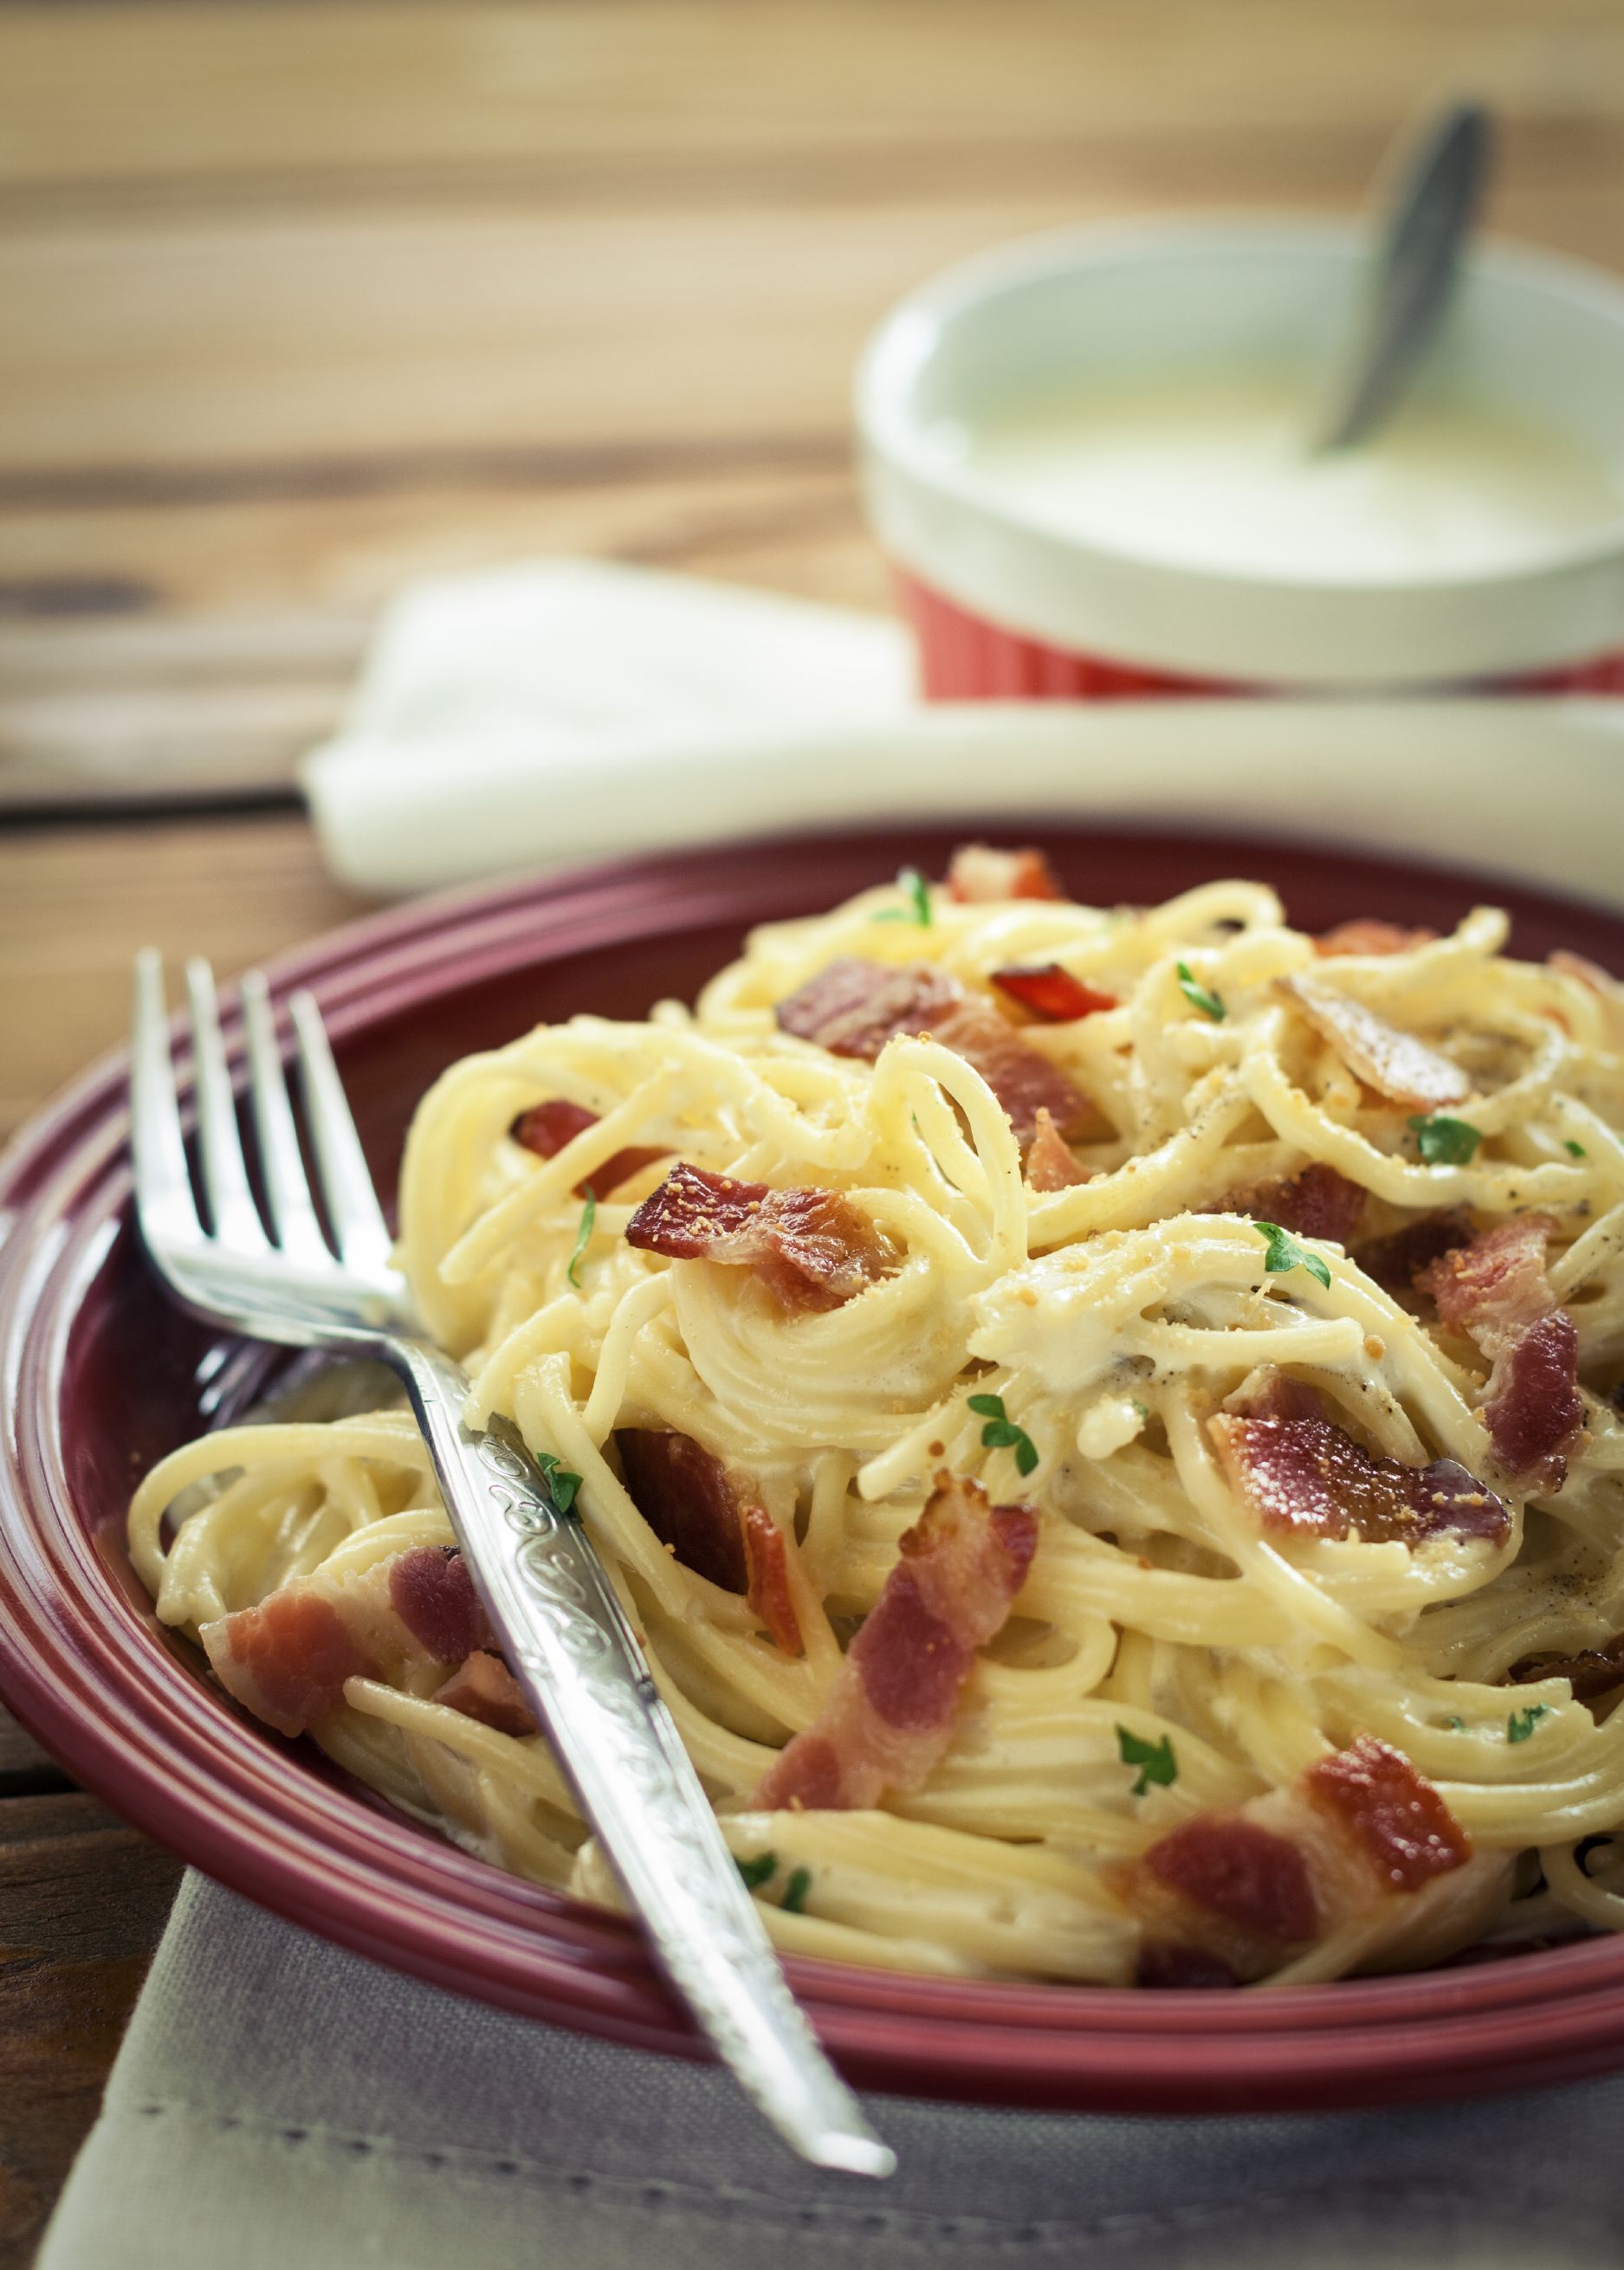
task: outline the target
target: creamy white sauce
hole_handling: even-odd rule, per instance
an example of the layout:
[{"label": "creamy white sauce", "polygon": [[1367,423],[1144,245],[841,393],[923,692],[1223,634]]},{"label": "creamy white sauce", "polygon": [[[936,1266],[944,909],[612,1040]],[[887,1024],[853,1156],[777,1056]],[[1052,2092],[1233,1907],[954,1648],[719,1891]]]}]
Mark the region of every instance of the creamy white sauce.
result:
[{"label": "creamy white sauce", "polygon": [[946,420],[931,432],[934,445],[1018,501],[1029,518],[1072,538],[1178,568],[1319,582],[1376,582],[1494,575],[1534,566],[1624,514],[1623,469],[1565,437],[1496,411],[1413,398],[1365,445],[1316,457],[1304,442],[1315,402],[1301,374],[1205,375],[1053,399],[968,424]]}]

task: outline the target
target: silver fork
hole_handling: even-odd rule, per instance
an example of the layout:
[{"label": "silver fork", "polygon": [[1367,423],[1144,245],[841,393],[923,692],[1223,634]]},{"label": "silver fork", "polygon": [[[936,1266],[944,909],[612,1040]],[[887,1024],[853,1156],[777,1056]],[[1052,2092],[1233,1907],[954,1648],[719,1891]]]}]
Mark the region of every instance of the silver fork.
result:
[{"label": "silver fork", "polygon": [[879,2177],[895,2162],[827,2060],[789,1992],[770,1942],[614,1592],[577,1517],[563,1513],[515,1430],[475,1433],[462,1423],[468,1376],[427,1341],[399,1272],[315,1000],[301,991],[289,1000],[323,1197],[338,1250],[330,1250],[306,1178],[267,984],[257,971],[240,981],[255,1122],[274,1237],[267,1235],[248,1177],[211,970],[202,960],[188,963],[202,1186],[211,1224],[205,1230],[194,1201],[173,1071],[161,957],[149,949],[136,962],[132,1046],[132,1130],[137,1215],[148,1252],[174,1296],[204,1319],[255,1338],[382,1359],[402,1377],[432,1454],[447,1509],[493,1628],[666,1974],[722,2059],[786,2142],[812,2163]]}]

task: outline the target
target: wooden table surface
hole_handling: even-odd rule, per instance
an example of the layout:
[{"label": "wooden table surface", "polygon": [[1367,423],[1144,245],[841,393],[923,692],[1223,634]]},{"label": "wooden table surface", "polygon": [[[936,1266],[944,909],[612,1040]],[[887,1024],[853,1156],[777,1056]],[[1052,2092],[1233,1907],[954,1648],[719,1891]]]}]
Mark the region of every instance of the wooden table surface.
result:
[{"label": "wooden table surface", "polygon": [[[849,465],[848,378],[862,337],[901,290],[945,262],[1025,230],[1116,213],[1223,205],[1353,207],[1393,130],[1442,97],[1469,88],[1495,104],[1504,126],[1490,219],[1509,233],[1624,267],[1624,15],[1614,0],[557,0],[557,5],[0,4],[0,1138],[122,1030],[130,953],[148,940],[230,970],[363,909],[326,875],[292,788],[293,760],[335,722],[377,608],[413,574],[537,553],[589,552],[884,610],[886,569],[864,535]],[[0,2270],[27,2263],[100,2088],[172,1894],[178,1867],[82,1792],[0,1717]]]}]

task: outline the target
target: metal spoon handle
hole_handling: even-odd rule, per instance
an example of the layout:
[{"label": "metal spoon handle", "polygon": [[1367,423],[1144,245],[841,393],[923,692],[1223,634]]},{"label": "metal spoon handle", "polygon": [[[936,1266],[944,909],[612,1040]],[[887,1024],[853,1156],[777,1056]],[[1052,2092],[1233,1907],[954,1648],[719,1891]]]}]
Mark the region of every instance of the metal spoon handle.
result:
[{"label": "metal spoon handle", "polygon": [[1316,445],[1321,452],[1346,448],[1365,437],[1388,412],[1432,341],[1449,302],[1461,249],[1472,225],[1487,169],[1491,138],[1488,115],[1481,105],[1452,107],[1426,138],[1394,203],[1374,298],[1364,327],[1333,392],[1334,406]]},{"label": "metal spoon handle", "polygon": [[397,1339],[387,1351],[402,1372],[434,1459],[447,1507],[491,1622],[664,1970],[722,2059],[792,2149],[816,2164],[876,2177],[890,2173],[895,2162],[827,2060],[788,1989],[773,1947],[604,1570],[577,1517],[563,1512],[515,1434],[473,1434],[460,1421],[467,1377],[434,1349]]}]

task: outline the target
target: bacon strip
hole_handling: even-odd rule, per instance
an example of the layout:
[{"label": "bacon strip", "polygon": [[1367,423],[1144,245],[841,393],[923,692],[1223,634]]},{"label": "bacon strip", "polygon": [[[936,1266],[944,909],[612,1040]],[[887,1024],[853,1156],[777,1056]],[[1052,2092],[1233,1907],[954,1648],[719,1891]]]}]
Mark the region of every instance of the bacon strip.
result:
[{"label": "bacon strip", "polygon": [[435,1661],[456,1662],[470,1653],[493,1645],[493,1634],[465,1559],[458,1548],[425,1547],[402,1553],[389,1562],[389,1591],[391,1606],[427,1656]]},{"label": "bacon strip", "polygon": [[1442,1323],[1471,1336],[1492,1363],[1482,1408],[1491,1441],[1501,1463],[1539,1494],[1555,1494],[1566,1478],[1566,1453],[1583,1424],[1583,1406],[1577,1389],[1577,1334],[1572,1320],[1556,1303],[1545,1272],[1545,1247],[1556,1222],[1546,1213],[1517,1216],[1442,1256],[1416,1279],[1420,1288],[1434,1296]]},{"label": "bacon strip", "polygon": [[1035,1130],[1025,1159],[1025,1176],[1029,1187],[1035,1192],[1047,1193],[1089,1181],[1089,1173],[1077,1163],[1069,1147],[1056,1129],[1047,1107],[1037,1109]]},{"label": "bacon strip", "polygon": [[1039,1109],[1047,1109],[1061,1132],[1076,1135],[1104,1126],[1091,1102],[983,997],[968,995],[951,976],[929,964],[916,964],[900,969],[843,956],[776,1006],[780,1028],[843,1056],[875,1061],[889,1039],[926,1033],[973,1065],[993,1091],[1023,1147],[1033,1139]]},{"label": "bacon strip", "polygon": [[1382,1888],[1402,1893],[1416,1893],[1435,1876],[1454,1871],[1471,1856],[1471,1842],[1434,1786],[1423,1779],[1405,1754],[1372,1736],[1363,1735],[1348,1749],[1316,1762],[1300,1777],[1300,1785],[1309,1801],[1327,1814],[1360,1846],[1363,1858]]},{"label": "bacon strip", "polygon": [[959,902],[983,903],[1020,899],[1060,901],[1065,897],[1042,852],[1034,848],[1002,851],[978,842],[960,847],[952,857],[947,881],[951,897]]},{"label": "bacon strip", "polygon": [[1364,917],[1346,921],[1314,940],[1316,953],[1323,957],[1358,956],[1389,956],[1409,951],[1435,941],[1440,933],[1427,928],[1406,929],[1378,918]]},{"label": "bacon strip", "polygon": [[1366,1734],[1347,1748],[1310,1765],[1287,1789],[1270,1792],[1237,1809],[1207,1812],[1179,1825],[1117,1876],[1116,1888],[1142,1921],[1138,1983],[1147,1985],[1203,1986],[1237,1983],[1265,1976],[1326,1932],[1370,1911],[1385,1900],[1412,1896],[1471,1859],[1471,1843],[1438,1794],[1400,1752]]},{"label": "bacon strip", "polygon": [[1612,998],[1617,992],[1619,983],[1610,973],[1591,959],[1564,948],[1558,948],[1547,956],[1547,966],[1557,973],[1575,978],[1606,998]]},{"label": "bacon strip", "polygon": [[1472,1092],[1471,1080],[1457,1065],[1340,991],[1301,975],[1279,980],[1283,990],[1335,1049],[1358,1079],[1390,1100],[1417,1112],[1462,1102]]},{"label": "bacon strip", "polygon": [[432,1699],[501,1732],[521,1738],[537,1733],[540,1730],[523,1692],[501,1656],[489,1651],[471,1652],[451,1678],[434,1694]]},{"label": "bacon strip", "polygon": [[766,1184],[743,1183],[679,1162],[656,1191],[638,1207],[626,1230],[628,1244],[671,1257],[707,1259],[719,1265],[751,1268],[790,1314],[838,1309],[880,1275],[888,1250],[869,1218],[840,1191],[810,1186],[774,1191]]},{"label": "bacon strip", "polygon": [[286,1735],[297,1735],[339,1706],[348,1677],[386,1678],[407,1664],[459,1662],[468,1652],[491,1644],[492,1634],[460,1554],[453,1548],[418,1547],[342,1581],[320,1571],[282,1585],[256,1605],[201,1626],[199,1635],[211,1663],[226,1690],[258,1717]]},{"label": "bacon strip", "polygon": [[879,1601],[852,1643],[816,1725],[795,1736],[764,1777],[751,1802],[758,1808],[849,1809],[872,1806],[885,1791],[919,1788],[951,1740],[960,1688],[974,1666],[975,1650],[1000,1631],[1029,1567],[1037,1539],[1038,1515],[1025,1503],[990,1508],[981,1485],[941,1473],[920,1520],[901,1540],[901,1559],[887,1576]]},{"label": "bacon strip", "polygon": [[750,1581],[742,1523],[742,1489],[736,1487],[722,1461],[681,1432],[620,1428],[615,1436],[628,1493],[662,1543],[671,1546],[679,1562],[728,1591],[744,1595]]},{"label": "bacon strip", "polygon": [[1272,1222],[1292,1233],[1348,1245],[1364,1211],[1367,1192],[1325,1162],[1315,1161],[1298,1174],[1232,1191],[1202,1213],[1243,1214],[1256,1220]]},{"label": "bacon strip", "polygon": [[[552,1159],[578,1135],[598,1123],[598,1116],[563,1099],[551,1099],[534,1107],[515,1122],[511,1132],[515,1142],[544,1159]],[[671,1154],[663,1148],[630,1146],[616,1152],[575,1187],[575,1195],[584,1198],[589,1192],[599,1201],[605,1200],[615,1189],[649,1165]]]},{"label": "bacon strip", "polygon": [[1362,1246],[1354,1256],[1361,1270],[1381,1287],[1400,1300],[1411,1294],[1431,1265],[1454,1248],[1468,1244],[1472,1235],[1469,1213],[1463,1207],[1425,1213],[1390,1235]]},{"label": "bacon strip", "polygon": [[784,1032],[811,1041],[838,1056],[874,1062],[889,1039],[930,1031],[935,1020],[965,998],[957,981],[929,963],[916,963],[894,968],[852,955],[838,958],[777,1005],[776,1022]]},{"label": "bacon strip", "polygon": [[1624,1683],[1624,1634],[1610,1640],[1605,1649],[1585,1650],[1570,1658],[1543,1660],[1526,1659],[1513,1665],[1506,1676],[1509,1684],[1531,1684],[1558,1677],[1568,1680],[1574,1700],[1586,1703],[1611,1693]]},{"label": "bacon strip", "polygon": [[670,1546],[678,1562],[726,1591],[745,1596],[778,1646],[790,1655],[800,1652],[803,1642],[790,1591],[787,1539],[760,1503],[755,1478],[725,1464],[689,1436],[671,1430],[620,1428],[615,1435],[627,1490],[661,1542]]},{"label": "bacon strip", "polygon": [[1206,1422],[1225,1472],[1265,1532],[1343,1539],[1352,1532],[1366,1544],[1398,1539],[1413,1548],[1443,1531],[1502,1547],[1511,1529],[1507,1506],[1456,1461],[1446,1459],[1419,1468],[1371,1454],[1324,1416],[1316,1391],[1279,1376],[1245,1416],[1220,1412]]},{"label": "bacon strip", "polygon": [[983,1079],[1009,1118],[1016,1140],[1024,1149],[1034,1138],[1039,1110],[1047,1110],[1061,1132],[1076,1139],[1108,1131],[1091,1102],[986,1000],[968,997],[938,1019],[931,1028],[933,1038],[970,1064]]},{"label": "bacon strip", "polygon": [[785,1654],[797,1655],[802,1651],[803,1639],[790,1587],[787,1546],[784,1534],[762,1508],[752,1503],[744,1511],[744,1542],[749,1573],[747,1600],[776,1644]]},{"label": "bacon strip", "polygon": [[1012,966],[992,972],[992,984],[1034,1014],[1049,1023],[1069,1022],[1119,1006],[1116,998],[1089,987],[1056,962],[1037,966]]}]

